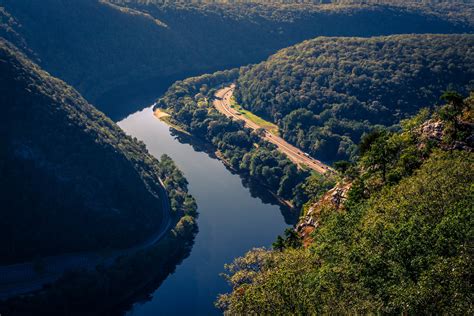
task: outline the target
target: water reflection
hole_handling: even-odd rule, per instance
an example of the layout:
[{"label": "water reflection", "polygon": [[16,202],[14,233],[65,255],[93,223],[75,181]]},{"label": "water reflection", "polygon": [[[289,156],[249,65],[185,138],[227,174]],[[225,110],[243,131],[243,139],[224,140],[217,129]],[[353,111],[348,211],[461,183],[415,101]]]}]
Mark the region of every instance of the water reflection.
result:
[{"label": "water reflection", "polygon": [[270,193],[248,179],[234,173],[215,157],[212,150],[197,142],[171,131],[168,126],[154,117],[150,107],[127,117],[118,124],[130,135],[144,142],[151,154],[159,158],[164,152],[172,157],[189,182],[189,193],[195,197],[200,213],[198,218],[199,232],[194,238],[164,241],[152,249],[121,260],[113,267],[99,267],[95,270],[70,273],[56,283],[35,295],[16,299],[1,307],[0,313],[10,315],[66,314],[73,315],[122,315],[127,313],[134,316],[149,315],[218,315],[219,311],[212,305],[218,294],[228,292],[228,284],[218,275],[223,272],[224,265],[254,247],[270,246],[278,234],[294,222],[295,215],[287,208],[279,204]]},{"label": "water reflection", "polygon": [[118,123],[126,132],[144,142],[151,153],[158,157],[164,153],[168,154],[183,172],[189,183],[189,193],[195,197],[199,210],[199,232],[196,237],[194,246],[189,257],[176,268],[176,272],[169,276],[152,295],[152,299],[143,304],[137,303],[129,313],[134,316],[149,315],[218,315],[219,311],[213,305],[217,295],[229,291],[229,285],[218,275],[224,271],[224,265],[254,247],[269,247],[275,240],[277,235],[282,233],[288,226],[287,222],[292,222],[291,217],[281,214],[291,214],[281,207],[274,198],[259,187],[236,174],[224,166],[205,145],[171,131],[169,127],[154,117],[152,109],[148,108],[132,115]]},{"label": "water reflection", "polygon": [[119,258],[111,265],[105,266],[99,265],[93,270],[78,270],[68,272],[56,282],[46,286],[41,290],[28,295],[14,297],[0,304],[0,314],[5,315],[123,315],[137,302],[145,302],[151,299],[150,294],[154,292],[168,276],[174,272],[179,264],[190,255],[196,231],[196,226],[185,234],[175,234],[171,232],[163,239],[149,248],[128,256]]},{"label": "water reflection", "polygon": [[[259,198],[263,204],[278,206],[286,224],[293,225],[298,221],[299,215],[299,211],[291,208],[285,204],[280,202],[272,193],[257,182],[244,174],[239,174],[228,165],[224,164],[230,173],[237,175],[241,178],[243,187],[249,189],[250,193],[253,198]],[[218,159],[212,146],[201,141],[193,137],[183,133],[173,128],[170,128],[170,134],[181,143],[190,145],[197,152],[202,152],[207,154],[211,159]]]}]

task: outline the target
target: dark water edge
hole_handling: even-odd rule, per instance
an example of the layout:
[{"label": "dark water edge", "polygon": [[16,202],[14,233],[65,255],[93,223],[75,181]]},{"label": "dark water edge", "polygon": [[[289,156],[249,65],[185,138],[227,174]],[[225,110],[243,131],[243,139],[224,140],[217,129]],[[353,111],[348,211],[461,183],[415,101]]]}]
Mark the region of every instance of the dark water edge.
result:
[{"label": "dark water edge", "polygon": [[99,96],[90,100],[95,106],[97,108],[104,113],[115,122],[122,120],[130,114],[143,109],[143,105],[151,104],[171,86],[175,82],[191,76],[193,74],[187,73],[179,75],[166,77],[161,77],[161,76],[113,88],[103,93]]},{"label": "dark water edge", "polygon": [[220,160],[209,145],[187,135],[171,129],[153,116],[153,112],[149,108],[132,115],[119,124],[127,133],[145,142],[150,152],[158,158],[163,153],[169,153],[188,179],[190,192],[197,199],[200,215],[198,222],[200,232],[195,235],[197,230],[184,236],[170,235],[149,249],[119,260],[112,266],[99,266],[93,271],[76,271],[68,273],[58,281],[31,295],[17,297],[0,303],[0,315],[183,315],[218,315],[219,311],[212,305],[218,294],[230,290],[221,276],[225,264],[254,247],[269,246],[286,227],[295,223],[299,215],[282,204],[264,188],[244,175],[237,174]]},{"label": "dark water edge", "polygon": [[150,107],[129,116],[118,124],[126,133],[144,142],[150,153],[158,157],[165,152],[173,159],[188,181],[189,192],[196,200],[199,211],[198,225],[199,229],[191,254],[176,269],[151,295],[151,299],[145,302],[137,302],[127,314],[130,316],[167,315],[217,315],[221,314],[213,305],[219,294],[230,291],[230,287],[220,274],[224,272],[224,265],[243,255],[254,247],[270,247],[277,237],[289,226],[285,217],[277,200],[262,187],[249,181],[234,173],[220,160],[215,157],[214,151],[194,140],[170,131],[170,127],[155,117]]},{"label": "dark water edge", "polygon": [[42,290],[26,295],[17,296],[6,301],[0,302],[0,315],[7,315],[115,315],[124,315],[137,302],[145,302],[150,299],[150,294],[158,288],[161,284],[191,252],[197,227],[196,226],[184,234],[177,235],[170,231],[167,237],[150,248],[139,252],[134,255],[120,258],[110,267],[99,266],[93,271],[72,271],[67,273],[60,279],[52,284],[45,286]]},{"label": "dark water edge", "polygon": [[[175,82],[189,78],[226,69],[230,69],[242,66],[239,64],[229,64],[218,67],[210,67],[199,70],[191,70],[181,73],[169,76],[163,76],[159,75],[155,77],[147,78],[139,81],[131,82],[111,88],[95,97],[88,97],[89,101],[98,109],[103,112],[111,119],[116,122],[123,120],[132,113],[142,110],[145,105],[152,104],[172,86]],[[83,91],[83,95],[87,96],[90,94],[86,91]],[[258,61],[263,60],[261,57]]]}]

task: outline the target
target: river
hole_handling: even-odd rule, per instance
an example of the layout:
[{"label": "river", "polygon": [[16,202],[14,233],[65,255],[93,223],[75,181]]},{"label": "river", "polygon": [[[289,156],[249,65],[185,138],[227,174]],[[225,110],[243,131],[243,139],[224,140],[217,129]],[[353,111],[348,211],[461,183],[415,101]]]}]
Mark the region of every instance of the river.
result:
[{"label": "river", "polygon": [[276,237],[288,226],[283,215],[287,210],[281,207],[263,191],[253,186],[251,190],[239,175],[233,174],[222,162],[199,150],[191,144],[181,141],[172,133],[167,125],[154,117],[151,108],[147,108],[128,117],[117,123],[126,133],[144,142],[151,154],[159,158],[164,152],[170,156],[184,173],[189,183],[189,191],[196,198],[199,214],[198,222],[199,230],[191,253],[176,270],[174,274],[169,276],[147,301],[134,304],[128,315],[133,316],[156,315],[217,315],[221,313],[212,305],[218,294],[228,291],[229,287],[219,274],[224,272],[224,264],[229,263],[236,257],[255,247],[269,247]]}]

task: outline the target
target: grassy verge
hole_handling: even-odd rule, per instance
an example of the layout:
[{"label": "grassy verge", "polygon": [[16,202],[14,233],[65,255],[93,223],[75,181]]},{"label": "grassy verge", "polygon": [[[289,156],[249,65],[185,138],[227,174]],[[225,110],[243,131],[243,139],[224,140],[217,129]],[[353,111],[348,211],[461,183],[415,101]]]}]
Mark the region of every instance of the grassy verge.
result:
[{"label": "grassy verge", "polygon": [[277,125],[264,119],[245,109],[240,105],[236,102],[234,98],[232,98],[231,103],[231,107],[236,110],[240,113],[245,117],[266,130],[275,135],[279,135],[279,130]]}]

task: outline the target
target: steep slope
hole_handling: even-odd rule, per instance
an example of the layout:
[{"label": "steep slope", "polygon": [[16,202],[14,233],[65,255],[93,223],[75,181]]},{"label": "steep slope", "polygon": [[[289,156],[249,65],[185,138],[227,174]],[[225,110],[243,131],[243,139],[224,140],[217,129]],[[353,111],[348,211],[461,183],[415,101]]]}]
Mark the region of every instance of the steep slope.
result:
[{"label": "steep slope", "polygon": [[[218,306],[229,314],[426,314],[472,314],[473,230],[473,171],[474,165],[473,113],[474,95],[464,101],[460,96],[452,93],[445,95],[448,104],[432,115],[425,109],[412,119],[403,122],[404,130],[397,133],[379,130],[361,142],[361,159],[355,164],[346,166],[343,171],[345,185],[340,185],[326,194],[316,203],[310,203],[314,229],[309,240],[301,248],[298,237],[292,234],[274,244],[275,251],[259,249],[250,252],[227,267],[229,272],[228,279],[233,287],[232,293],[220,296]],[[336,203],[327,197],[335,197],[338,189],[344,197]]]},{"label": "steep slope", "polygon": [[389,34],[434,32],[439,33],[470,32],[473,28],[462,21],[453,21],[447,18],[449,11],[436,15],[417,10],[384,6],[339,6],[328,8],[314,5],[248,4],[193,4],[177,3],[155,4],[151,1],[110,1],[88,0],[70,2],[59,0],[2,0],[0,7],[0,35],[10,40],[24,51],[43,68],[72,85],[99,108],[114,119],[122,117],[141,106],[147,96],[155,97],[175,80],[198,74],[260,61],[279,49],[319,35],[369,36]]},{"label": "steep slope", "polygon": [[281,50],[264,62],[241,70],[235,94],[244,107],[278,124],[284,138],[318,158],[330,161],[352,157],[356,154],[356,144],[362,135],[377,125],[391,126],[398,124],[400,120],[416,113],[420,107],[435,104],[443,91],[449,88],[465,93],[474,88],[474,35],[399,35],[386,37],[362,38],[318,38]]},{"label": "steep slope", "polygon": [[70,251],[125,247],[136,244],[156,232],[162,220],[162,190],[158,176],[158,161],[149,155],[144,145],[131,139],[109,119],[89,104],[72,88],[61,81],[52,77],[30,61],[8,42],[0,40],[0,101],[2,113],[0,120],[0,172],[1,176],[0,201],[2,208],[0,215],[0,241],[2,252],[1,263],[10,262]]}]

